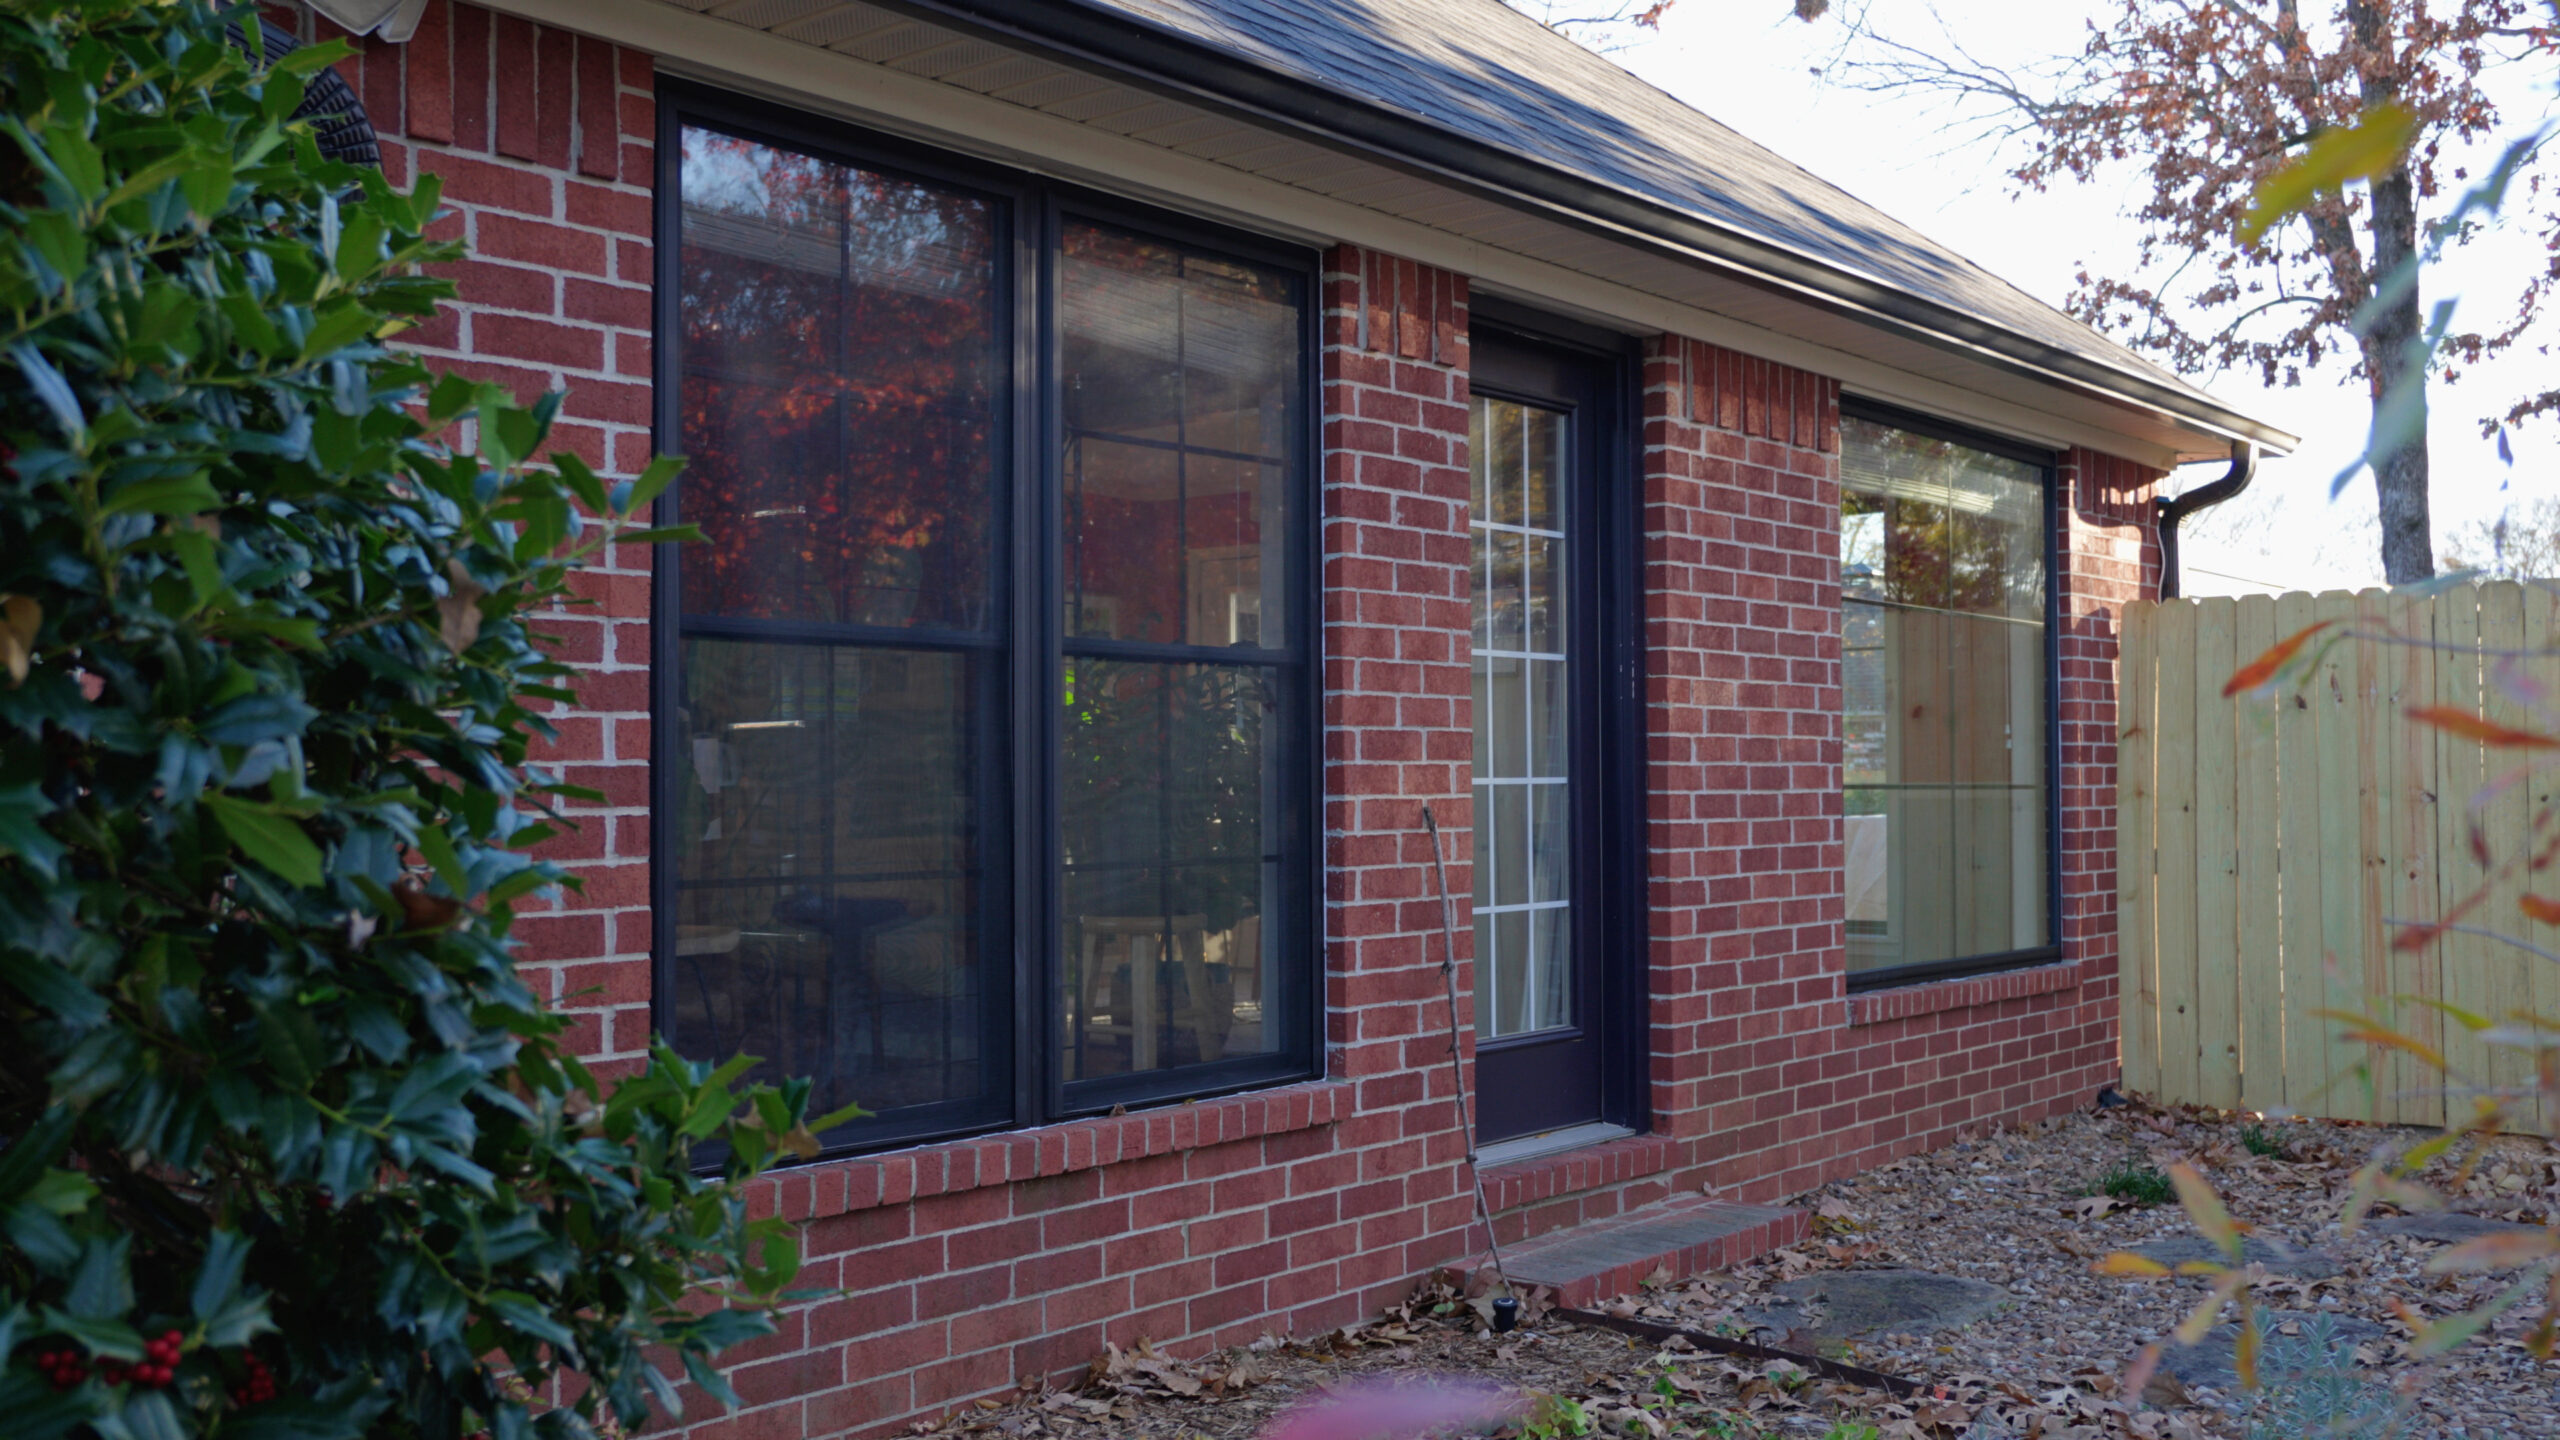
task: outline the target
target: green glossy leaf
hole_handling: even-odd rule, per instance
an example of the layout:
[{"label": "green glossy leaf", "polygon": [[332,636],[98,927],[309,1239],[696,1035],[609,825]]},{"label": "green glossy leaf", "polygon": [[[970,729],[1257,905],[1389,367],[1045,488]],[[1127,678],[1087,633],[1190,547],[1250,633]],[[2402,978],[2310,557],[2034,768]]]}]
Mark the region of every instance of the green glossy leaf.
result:
[{"label": "green glossy leaf", "polygon": [[273,808],[218,794],[207,794],[202,801],[231,838],[249,858],[293,884],[316,887],[322,880],[322,855],[320,849],[291,817],[277,813]]},{"label": "green glossy leaf", "polygon": [[38,347],[25,340],[10,345],[9,352],[36,398],[50,414],[66,438],[76,447],[84,446],[87,438],[87,422],[83,407],[62,375]]},{"label": "green glossy leaf", "polygon": [[0,787],[0,856],[16,855],[48,882],[57,876],[56,866],[66,847],[42,826],[42,819],[57,807],[38,785],[31,782],[19,785]]},{"label": "green glossy leaf", "polygon": [[133,1440],[188,1440],[192,1426],[182,1421],[175,1403],[165,1390],[136,1388],[127,1392],[121,1417]]},{"label": "green glossy leaf", "polygon": [[121,1317],[132,1308],[135,1298],[129,1264],[131,1235],[119,1235],[91,1240],[85,1248],[63,1305],[72,1318],[91,1321],[104,1321]]},{"label": "green glossy leaf", "polygon": [[221,508],[225,501],[203,474],[180,476],[150,477],[117,487],[108,493],[100,507],[103,514],[141,513],[161,515],[184,516]]}]

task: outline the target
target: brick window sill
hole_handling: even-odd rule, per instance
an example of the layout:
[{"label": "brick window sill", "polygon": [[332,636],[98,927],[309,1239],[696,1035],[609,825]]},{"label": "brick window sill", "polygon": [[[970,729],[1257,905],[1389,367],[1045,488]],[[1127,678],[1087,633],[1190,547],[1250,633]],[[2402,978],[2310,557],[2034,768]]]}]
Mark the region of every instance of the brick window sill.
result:
[{"label": "brick window sill", "polygon": [[1851,994],[1848,998],[1849,1025],[1870,1025],[2056,992],[2074,987],[2084,980],[2080,963],[2066,960],[2028,968]]},{"label": "brick window sill", "polygon": [[803,1221],[1137,1160],[1141,1158],[1333,1124],[1352,1112],[1351,1086],[1331,1081],[1313,1081],[1120,1115],[1082,1119],[1020,1131],[881,1154],[820,1162],[763,1176],[748,1189],[751,1213]]},{"label": "brick window sill", "polygon": [[1482,1176],[1489,1208],[1497,1215],[1531,1204],[1660,1173],[1670,1168],[1675,1158],[1675,1144],[1668,1136],[1651,1134],[1626,1137],[1576,1149],[1487,1168]]}]

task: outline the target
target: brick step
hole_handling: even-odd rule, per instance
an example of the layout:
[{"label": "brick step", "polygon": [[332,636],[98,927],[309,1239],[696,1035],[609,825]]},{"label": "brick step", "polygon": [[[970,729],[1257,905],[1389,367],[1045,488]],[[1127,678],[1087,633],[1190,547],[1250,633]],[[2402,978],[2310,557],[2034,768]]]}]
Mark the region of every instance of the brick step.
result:
[{"label": "brick step", "polygon": [[1730,1267],[1802,1240],[1809,1232],[1809,1214],[1801,1208],[1732,1204],[1694,1196],[1675,1196],[1608,1219],[1546,1234],[1504,1249],[1504,1258],[1514,1285],[1551,1287],[1559,1306],[1576,1307],[1635,1291],[1659,1269],[1675,1280]]}]

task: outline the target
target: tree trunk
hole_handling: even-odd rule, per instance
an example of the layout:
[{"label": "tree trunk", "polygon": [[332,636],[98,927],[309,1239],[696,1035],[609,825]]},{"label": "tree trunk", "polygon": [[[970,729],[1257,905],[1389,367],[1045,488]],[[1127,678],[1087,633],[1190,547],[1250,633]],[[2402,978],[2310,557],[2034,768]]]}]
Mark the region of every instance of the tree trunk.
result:
[{"label": "tree trunk", "polygon": [[[2414,428],[2400,434],[2375,434],[2376,448],[2369,458],[2376,480],[2383,563],[2388,582],[2400,586],[2435,575],[2429,507],[2430,466],[2424,402],[2425,356],[2414,349],[2423,326],[2418,288],[2411,286],[2400,299],[2380,311],[2361,343],[2377,420],[2391,392],[2404,382],[2418,387],[2421,400]],[[2404,168],[2375,178],[2372,188],[2375,285],[2384,285],[2415,252],[2417,228],[2412,180]]]},{"label": "tree trunk", "polygon": [[[2423,325],[2418,286],[2414,283],[2374,318],[2370,330],[2359,338],[2377,422],[2393,392],[2405,384],[2415,389],[2415,423],[2402,433],[2384,434],[2376,427],[2368,460],[2376,479],[2383,562],[2388,582],[2395,586],[2428,579],[2435,573],[2429,510],[2429,459],[2424,398],[2428,355],[2414,349]],[[2386,287],[2416,255],[2418,230],[2413,177],[2406,160],[2371,180],[2373,250],[2368,284]],[[2400,66],[2393,50],[2394,0],[2348,0],[2344,13],[2360,52],[2360,97],[2366,115],[2401,100]]]}]

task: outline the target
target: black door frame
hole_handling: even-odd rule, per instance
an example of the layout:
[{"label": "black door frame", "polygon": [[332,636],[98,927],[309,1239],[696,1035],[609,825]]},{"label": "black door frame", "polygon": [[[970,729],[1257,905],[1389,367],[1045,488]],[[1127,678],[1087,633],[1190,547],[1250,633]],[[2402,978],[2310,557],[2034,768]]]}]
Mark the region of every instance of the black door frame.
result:
[{"label": "black door frame", "polygon": [[1576,479],[1568,518],[1568,582],[1573,600],[1568,671],[1576,722],[1569,761],[1574,782],[1573,899],[1579,1023],[1567,1030],[1478,1045],[1476,1063],[1476,1142],[1485,1143],[1599,1121],[1639,1132],[1647,1127],[1649,931],[1645,895],[1642,489],[1635,380],[1642,374],[1641,347],[1630,338],[1478,295],[1471,304],[1471,391],[1571,411]]}]

